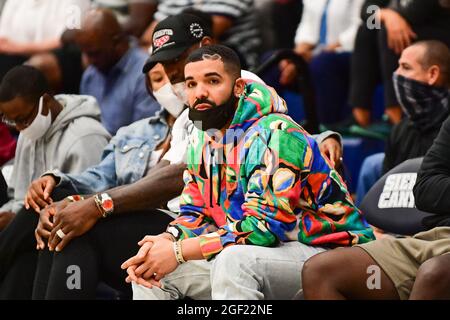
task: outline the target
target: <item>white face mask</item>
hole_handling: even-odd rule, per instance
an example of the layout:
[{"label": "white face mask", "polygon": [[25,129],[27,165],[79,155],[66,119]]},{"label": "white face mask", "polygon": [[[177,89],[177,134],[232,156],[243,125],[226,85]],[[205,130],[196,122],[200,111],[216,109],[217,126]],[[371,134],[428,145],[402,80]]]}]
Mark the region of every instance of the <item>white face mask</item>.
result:
[{"label": "white face mask", "polygon": [[178,98],[186,105],[188,104],[188,100],[186,91],[186,87],[185,82],[178,82],[178,83],[171,85],[173,91]]},{"label": "white face mask", "polygon": [[50,109],[46,116],[42,115],[43,103],[43,97],[41,97],[39,101],[38,113],[34,120],[29,126],[20,132],[20,134],[29,139],[35,141],[41,138],[48,130],[51,124],[51,116]]},{"label": "white face mask", "polygon": [[170,83],[167,83],[159,89],[157,91],[153,91],[153,94],[162,107],[166,109],[170,114],[176,118],[180,115],[184,108],[184,102],[180,100],[174,92]]}]

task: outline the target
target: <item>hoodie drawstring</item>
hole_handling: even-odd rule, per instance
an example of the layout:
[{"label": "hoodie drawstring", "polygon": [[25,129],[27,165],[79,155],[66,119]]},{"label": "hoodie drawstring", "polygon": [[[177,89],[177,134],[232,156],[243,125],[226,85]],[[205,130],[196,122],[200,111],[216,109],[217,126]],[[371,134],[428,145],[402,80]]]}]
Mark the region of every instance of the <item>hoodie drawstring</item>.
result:
[{"label": "hoodie drawstring", "polygon": [[210,207],[213,207],[213,183],[214,179],[213,178],[214,174],[213,170],[214,166],[214,149],[211,148],[211,152],[210,169]]},{"label": "hoodie drawstring", "polygon": [[[210,178],[210,207],[213,207],[213,203],[214,177],[215,171],[214,173],[214,168],[217,167],[217,184],[216,188],[217,194],[216,205],[220,206],[221,194],[221,189],[222,179],[221,174],[222,168],[221,161],[223,161],[223,159],[217,159],[218,161],[217,165],[216,163],[216,159],[215,150],[211,145],[211,143],[209,143],[210,149],[210,155],[211,157],[209,166]],[[222,150],[222,155],[223,153],[223,148]]]}]

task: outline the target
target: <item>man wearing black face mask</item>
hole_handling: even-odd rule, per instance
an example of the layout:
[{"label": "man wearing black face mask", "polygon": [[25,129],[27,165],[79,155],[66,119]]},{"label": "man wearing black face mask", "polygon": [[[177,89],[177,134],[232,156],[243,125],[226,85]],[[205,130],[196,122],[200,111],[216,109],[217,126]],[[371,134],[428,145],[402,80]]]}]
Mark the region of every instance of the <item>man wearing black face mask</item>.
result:
[{"label": "man wearing black face mask", "polygon": [[450,65],[448,61],[449,51],[446,45],[440,42],[429,40],[415,43],[404,50],[399,60],[399,66],[393,75],[393,82],[396,95],[405,116],[400,123],[394,126],[387,141],[384,154],[376,154],[367,158],[363,164],[358,182],[357,196],[359,202],[374,183],[385,173],[405,160],[423,156],[431,146],[444,120],[448,117],[450,105],[449,100],[448,82]]},{"label": "man wearing black face mask", "polygon": [[383,166],[383,171],[386,172],[406,159],[423,156],[432,144],[443,122],[449,115],[450,104],[449,79],[450,65],[449,58],[450,54],[447,46],[440,42],[431,40],[416,43],[403,51],[399,61],[399,66],[393,76],[394,89],[398,100],[406,117],[392,131],[386,150],[386,155]]},{"label": "man wearing black face mask", "polygon": [[174,299],[186,296],[196,299],[290,299],[302,288],[298,273],[306,259],[333,246],[345,246],[372,241],[372,231],[353,203],[344,183],[320,150],[315,140],[288,116],[286,104],[272,88],[257,82],[241,78],[239,58],[230,48],[212,44],[193,51],[187,59],[184,71],[190,118],[197,129],[189,137],[190,142],[187,152],[187,169],[184,174],[185,185],[180,202],[180,214],[168,227],[163,236],[148,236],[139,242],[140,252],[121,266],[128,271],[128,281],[133,281],[133,293],[135,299]]},{"label": "man wearing black face mask", "polygon": [[[235,108],[236,103],[238,99],[232,94],[229,99],[223,103],[219,105],[205,98],[198,99],[194,104],[192,108],[189,109],[189,118],[199,130],[210,130],[218,128],[223,128],[231,119],[234,114]],[[200,106],[210,105],[209,108],[202,107]]]},{"label": "man wearing black face mask", "polygon": [[[327,252],[311,258],[305,265],[303,273],[305,298],[310,299],[450,299],[450,232],[448,178],[449,174],[448,157],[448,128],[449,120],[442,123],[448,117],[450,78],[450,51],[444,44],[436,41],[418,42],[404,50],[399,61],[399,66],[394,75],[394,85],[398,100],[407,116],[394,130],[388,151],[395,155],[395,152],[404,153],[396,157],[389,155],[389,160],[394,164],[400,156],[422,156],[426,153],[414,190],[417,208],[437,214],[425,222],[427,227],[433,229],[419,233],[410,238],[397,238],[387,237],[353,248]],[[369,268],[380,267],[379,288],[369,288]]]}]

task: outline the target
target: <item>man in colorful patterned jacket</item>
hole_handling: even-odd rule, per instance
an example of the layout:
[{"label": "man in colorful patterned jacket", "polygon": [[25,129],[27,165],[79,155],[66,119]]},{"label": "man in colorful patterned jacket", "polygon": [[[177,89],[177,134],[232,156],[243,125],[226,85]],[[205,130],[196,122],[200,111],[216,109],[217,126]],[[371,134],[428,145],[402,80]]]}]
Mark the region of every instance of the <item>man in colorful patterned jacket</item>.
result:
[{"label": "man in colorful patterned jacket", "polygon": [[284,114],[287,110],[285,103],[274,90],[260,83],[240,78],[240,61],[231,49],[217,44],[200,48],[190,54],[185,67],[185,78],[190,118],[197,129],[188,148],[187,169],[184,176],[185,186],[182,195],[180,216],[169,225],[166,233],[156,236],[147,236],[139,243],[141,250],[121,266],[129,271],[127,281],[132,281],[134,299],[176,299],[188,296],[195,299],[290,299],[301,289],[301,282],[298,275],[305,261],[315,254],[336,246],[349,246],[374,239],[372,231],[353,203],[345,185],[328,160],[322,156],[314,139],[289,117]]}]

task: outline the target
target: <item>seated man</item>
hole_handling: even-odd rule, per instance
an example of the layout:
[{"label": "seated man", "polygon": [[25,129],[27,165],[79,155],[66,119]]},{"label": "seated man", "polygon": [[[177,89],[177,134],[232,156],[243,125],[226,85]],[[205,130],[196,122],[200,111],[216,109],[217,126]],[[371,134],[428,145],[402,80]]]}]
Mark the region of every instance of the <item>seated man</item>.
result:
[{"label": "seated man", "polygon": [[140,242],[141,248],[137,255],[124,262],[122,267],[128,271],[127,281],[133,281],[133,298],[174,299],[183,297],[225,299],[291,298],[301,287],[298,272],[307,258],[330,247],[352,245],[373,240],[372,231],[353,203],[344,183],[328,161],[320,152],[316,142],[297,124],[284,114],[287,110],[285,103],[272,89],[260,83],[242,79],[239,58],[231,49],[218,45],[200,47],[189,55],[184,71],[190,118],[195,126],[187,152],[188,169],[184,175],[185,186],[181,198],[181,212],[177,219],[169,225],[166,232],[159,235],[146,237]]},{"label": "seated man", "polygon": [[139,72],[148,55],[126,36],[113,13],[106,9],[96,9],[88,12],[81,29],[76,36],[76,41],[90,66],[84,71],[80,85],[80,93],[91,95],[97,98],[102,112],[102,123],[113,136],[120,127],[128,125],[135,121],[153,116],[160,106],[153,98],[147,94],[145,86],[144,75]]},{"label": "seated man", "polygon": [[[27,66],[17,66],[10,70],[3,79],[0,85],[0,109],[2,122],[14,127],[20,132],[14,162],[14,169],[9,187],[13,188],[14,197],[0,208],[0,216],[8,217],[0,227],[0,262],[0,294],[7,294],[11,290],[22,288],[18,282],[10,283],[8,289],[1,284],[7,271],[15,272],[7,263],[16,249],[14,244],[34,239],[27,229],[18,228],[13,232],[8,230],[19,216],[34,216],[23,207],[23,201],[29,184],[47,170],[56,169],[66,173],[78,173],[95,163],[99,161],[103,147],[107,144],[110,137],[100,122],[100,110],[94,98],[88,96],[66,95],[60,95],[52,96],[48,94],[48,85],[42,73],[34,68]],[[21,280],[28,279],[29,274],[25,277],[19,272]]]},{"label": "seated man", "polygon": [[[27,188],[31,181],[50,168],[57,168],[63,172],[78,172],[97,161],[100,157],[99,147],[105,146],[110,137],[98,121],[100,116],[100,111],[93,97],[59,95],[54,97],[49,95],[47,83],[42,73],[32,67],[24,66],[18,66],[10,70],[5,76],[0,86],[0,111],[2,115],[2,122],[15,127],[20,133],[14,164],[14,172],[12,176],[11,186],[14,190],[14,199],[12,199],[0,209],[1,214],[8,212],[17,213],[23,206],[23,201]],[[2,225],[1,230],[7,225]]]},{"label": "seated man", "polygon": [[387,237],[357,247],[331,251],[315,256],[306,262],[303,271],[305,298],[310,299],[450,299],[450,217],[449,213],[450,203],[450,163],[448,158],[450,153],[450,117],[443,124],[437,138],[425,156],[414,188],[414,195],[417,208],[437,214],[427,218],[423,225],[432,229],[417,234],[410,238],[397,238]]},{"label": "seated man", "polygon": [[399,66],[393,75],[393,83],[397,98],[405,115],[401,122],[393,127],[386,144],[384,153],[372,155],[364,160],[358,180],[357,197],[357,205],[361,202],[364,196],[381,176],[405,160],[424,156],[438,134],[442,124],[449,115],[450,101],[449,81],[450,63],[450,50],[444,43],[434,40],[428,40],[414,43],[403,51],[399,60]]}]

